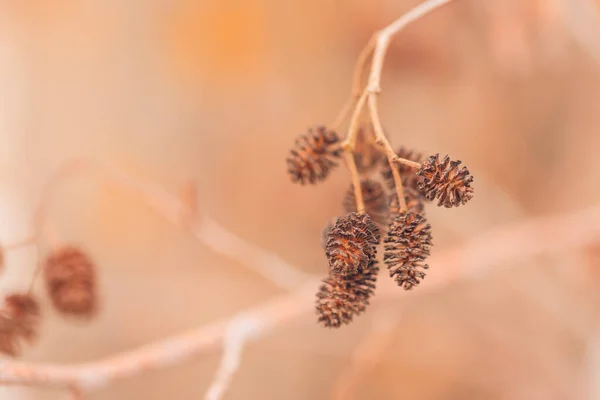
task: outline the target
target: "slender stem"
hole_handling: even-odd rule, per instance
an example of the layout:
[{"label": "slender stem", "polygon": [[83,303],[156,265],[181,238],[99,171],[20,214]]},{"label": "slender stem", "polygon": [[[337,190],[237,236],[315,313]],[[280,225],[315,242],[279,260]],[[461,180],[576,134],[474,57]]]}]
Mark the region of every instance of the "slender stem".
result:
[{"label": "slender stem", "polygon": [[355,197],[356,207],[358,213],[365,213],[365,208],[360,181],[360,178],[354,157],[354,152],[349,148],[351,147],[346,147],[344,153],[346,161],[347,167],[350,173]]},{"label": "slender stem", "polygon": [[372,62],[368,86],[370,91],[376,93],[380,91],[380,84],[383,65],[387,50],[392,37],[412,22],[416,21],[438,8],[452,1],[453,0],[427,0],[416,6],[400,17],[391,24],[376,34],[377,37]]},{"label": "slender stem", "polygon": [[402,164],[411,168],[415,169],[419,169],[423,166],[421,165],[423,164],[416,162],[406,159],[398,157],[396,157],[393,161],[399,164]]},{"label": "slender stem", "polygon": [[376,41],[376,36],[373,35],[365,47],[361,51],[358,57],[354,68],[351,95],[346,101],[332,124],[332,129],[337,130],[349,112],[359,99],[362,93],[362,78],[364,69],[367,61],[374,48]]},{"label": "slender stem", "polygon": [[390,144],[383,130],[378,111],[377,100],[377,95],[381,89],[380,85],[382,72],[385,58],[392,37],[408,25],[452,0],[427,0],[412,9],[403,15],[386,28],[376,33],[376,40],[367,87],[368,95],[369,111],[373,125],[376,137],[376,143],[382,146],[386,153],[393,175],[400,207],[400,211],[406,212],[407,208],[403,192],[402,180],[398,170],[394,164],[399,163],[409,165],[415,169],[421,166],[413,165],[407,160],[399,159]]},{"label": "slender stem", "polygon": [[354,99],[358,99],[362,93],[362,77],[365,65],[369,57],[373,51],[376,43],[377,38],[374,34],[369,40],[366,46],[362,50],[357,59],[355,66],[353,75],[352,90],[352,96]]},{"label": "slender stem", "polygon": [[357,140],[358,128],[361,112],[364,107],[368,94],[368,93],[365,89],[361,95],[358,100],[355,108],[352,114],[347,136],[345,140],[342,145],[345,148],[350,145],[350,149],[354,152],[356,145]]},{"label": "slender stem", "polygon": [[384,148],[393,177],[397,196],[398,199],[399,211],[403,213],[407,212],[408,208],[405,197],[401,176],[397,167],[396,162],[399,158],[386,137],[382,127],[377,108],[377,101],[375,93],[369,93],[368,103],[371,117],[376,138],[376,143],[380,145]]},{"label": "slender stem", "polygon": [[20,249],[20,248],[36,244],[37,234],[38,233],[33,233],[28,236],[11,243],[8,243],[2,246],[2,250],[7,251]]},{"label": "slender stem", "polygon": [[357,212],[361,213],[365,211],[364,201],[363,199],[359,173],[355,162],[354,153],[356,145],[359,121],[361,112],[364,107],[368,93],[365,89],[358,100],[352,115],[350,124],[346,138],[342,144],[346,161],[346,164],[351,176],[355,198]]}]

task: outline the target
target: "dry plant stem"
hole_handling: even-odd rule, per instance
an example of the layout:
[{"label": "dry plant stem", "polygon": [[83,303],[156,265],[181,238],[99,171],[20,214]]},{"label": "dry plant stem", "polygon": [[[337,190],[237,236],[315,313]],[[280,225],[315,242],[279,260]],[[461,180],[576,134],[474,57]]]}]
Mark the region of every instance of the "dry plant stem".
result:
[{"label": "dry plant stem", "polygon": [[364,200],[362,194],[362,190],[360,182],[360,178],[359,174],[354,157],[354,153],[349,147],[345,147],[344,151],[347,167],[350,173],[354,192],[356,205],[356,209],[358,213],[364,213],[365,209]]},{"label": "dry plant stem", "polygon": [[360,180],[360,176],[356,164],[354,156],[357,138],[359,119],[367,97],[367,92],[363,91],[357,102],[352,115],[347,136],[342,145],[344,152],[347,167],[350,173],[355,196],[357,213],[363,213],[365,209]]},{"label": "dry plant stem", "polygon": [[2,248],[4,251],[8,251],[20,249],[28,246],[35,245],[36,243],[37,238],[37,234],[32,234],[27,237],[18,240],[14,242],[10,242],[3,245]]},{"label": "dry plant stem", "polygon": [[59,184],[78,174],[90,174],[99,178],[104,183],[109,184],[130,195],[141,203],[145,204],[167,220],[194,236],[202,243],[216,252],[239,262],[243,265],[249,267],[282,289],[289,290],[297,288],[299,284],[309,278],[308,274],[291,265],[276,255],[266,251],[245,241],[227,230],[206,215],[197,220],[191,221],[184,221],[181,216],[186,214],[189,206],[176,197],[157,187],[139,181],[117,170],[96,162],[84,159],[77,159],[64,164],[51,178],[44,187],[34,215],[34,230],[48,236],[48,223],[46,219],[46,211],[54,191],[58,188]]},{"label": "dry plant stem", "polygon": [[366,63],[374,48],[376,36],[372,36],[368,43],[361,51],[357,59],[354,69],[352,90],[351,94],[338,114],[332,126],[335,131],[341,124],[346,117],[348,113],[353,107],[359,99],[363,91],[362,88],[362,78]]},{"label": "dry plant stem", "polygon": [[388,161],[392,170],[401,212],[405,212],[407,208],[404,196],[401,178],[394,165],[395,162],[402,162],[398,158],[384,133],[378,112],[377,97],[381,90],[380,84],[384,61],[392,37],[409,24],[419,19],[432,11],[452,0],[428,0],[415,7],[399,18],[390,25],[377,33],[367,88],[368,94],[369,111],[373,125],[376,137],[376,142],[383,147],[387,155]]},{"label": "dry plant stem", "polygon": [[241,363],[242,354],[245,343],[259,334],[261,327],[261,321],[242,314],[240,317],[233,319],[230,323],[226,333],[225,333],[223,354],[219,368],[205,396],[205,400],[220,400],[228,387],[234,374]]},{"label": "dry plant stem", "polygon": [[[430,264],[438,266],[437,273],[432,275],[423,283],[420,291],[410,294],[418,296],[463,279],[475,279],[489,269],[530,257],[560,253],[600,242],[600,203],[590,208],[565,214],[532,219],[515,225],[493,229],[470,240],[464,245],[438,253],[430,258]],[[221,346],[232,320],[239,317],[235,316],[202,326],[194,330],[96,361],[68,365],[5,361],[0,364],[0,383],[65,388],[76,386],[85,391],[103,387],[115,380],[138,375],[146,371],[159,369],[177,365]],[[295,291],[246,310],[243,314],[252,318],[260,324],[261,330],[254,338],[264,337],[275,329],[313,311],[314,290],[320,283],[314,279]],[[381,285],[377,298],[398,299],[406,294],[394,285]]]}]

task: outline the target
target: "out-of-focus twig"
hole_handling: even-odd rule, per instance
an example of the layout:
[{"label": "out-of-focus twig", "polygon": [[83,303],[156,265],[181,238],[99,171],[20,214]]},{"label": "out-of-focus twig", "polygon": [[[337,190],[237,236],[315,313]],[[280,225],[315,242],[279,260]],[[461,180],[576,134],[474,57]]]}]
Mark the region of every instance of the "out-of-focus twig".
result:
[{"label": "out-of-focus twig", "polygon": [[51,177],[43,189],[42,194],[34,215],[34,233],[44,232],[46,211],[53,194],[60,184],[77,174],[86,173],[99,177],[102,182],[112,185],[124,192],[134,196],[138,200],[149,207],[169,221],[194,235],[199,241],[216,252],[239,262],[246,267],[250,268],[282,289],[290,290],[295,288],[310,276],[293,266],[274,254],[249,243],[227,230],[211,218],[205,215],[194,218],[198,212],[194,209],[190,199],[193,195],[188,188],[183,200],[170,194],[161,188],[135,179],[118,170],[99,163],[84,159],[77,159],[66,163]]},{"label": "out-of-focus twig", "polygon": [[239,367],[241,361],[243,348],[246,342],[258,336],[261,328],[260,320],[244,315],[243,315],[232,320],[225,334],[223,348],[224,346],[221,362],[214,379],[209,388],[205,396],[205,400],[220,400],[228,387],[232,377]]},{"label": "out-of-focus twig", "polygon": [[[436,274],[432,273],[423,284],[422,290],[411,295],[419,295],[430,290],[435,290],[462,279],[475,277],[494,267],[542,254],[551,254],[581,247],[600,241],[600,204],[590,208],[565,214],[538,218],[514,225],[492,230],[459,247],[438,253],[430,258],[430,265],[436,265]],[[177,365],[223,345],[223,340],[230,327],[231,319],[226,318],[193,330],[107,358],[86,363],[66,365],[7,361],[0,364],[0,383],[70,388],[74,385],[86,391],[106,386],[115,380],[135,376],[148,371]],[[252,316],[262,329],[256,333],[256,338],[262,337],[279,327],[313,310],[313,295],[319,282],[314,279],[297,290],[247,310],[244,314]],[[378,296],[385,298],[398,298],[406,294],[393,285],[381,287]]]},{"label": "out-of-focus twig", "polygon": [[353,354],[351,364],[338,378],[333,388],[331,400],[348,400],[352,398],[358,385],[367,373],[374,368],[381,359],[385,350],[392,341],[394,331],[398,324],[397,317],[390,312],[382,312],[381,314],[377,314],[374,319],[372,329],[356,348]]}]

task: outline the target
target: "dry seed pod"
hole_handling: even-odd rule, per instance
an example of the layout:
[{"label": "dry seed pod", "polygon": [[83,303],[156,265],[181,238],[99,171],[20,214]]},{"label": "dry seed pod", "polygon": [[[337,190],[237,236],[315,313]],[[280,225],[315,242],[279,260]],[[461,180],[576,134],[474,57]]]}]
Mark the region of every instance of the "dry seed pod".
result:
[{"label": "dry seed pod", "polygon": [[[424,196],[418,189],[416,186],[416,181],[413,179],[407,179],[403,178],[403,189],[408,210],[408,212],[418,214],[424,214]],[[390,195],[389,206],[390,215],[395,217],[399,212],[398,198],[395,191]]]},{"label": "dry seed pod", "polygon": [[[383,187],[379,182],[369,179],[361,181],[361,188],[366,212],[372,219],[375,223],[381,227],[385,226],[387,223],[389,211],[388,206],[387,196]],[[347,191],[343,203],[343,207],[346,212],[356,212],[356,204],[353,184]]]},{"label": "dry seed pod", "polygon": [[426,199],[430,201],[438,199],[438,206],[444,206],[448,208],[456,207],[469,201],[473,196],[473,189],[470,185],[473,179],[466,167],[458,168],[462,161],[453,161],[447,156],[440,162],[438,153],[423,162],[421,168],[417,171],[417,175],[421,177],[419,184],[419,188],[424,194]]},{"label": "dry seed pod", "polygon": [[327,243],[329,239],[329,235],[333,228],[337,219],[332,219],[323,229],[321,235],[321,246],[325,251],[326,249]]},{"label": "dry seed pod", "polygon": [[308,132],[296,140],[295,148],[291,150],[289,159],[287,159],[288,171],[293,182],[298,182],[303,185],[307,183],[314,184],[325,179],[333,168],[339,164],[334,159],[339,157],[342,151],[339,145],[339,139],[337,133],[323,126],[319,126],[314,128],[310,128]]},{"label": "dry seed pod", "polygon": [[70,315],[86,317],[91,316],[95,313],[97,300],[95,269],[95,265],[90,259],[80,248],[72,246],[64,246],[54,251],[48,256],[44,269],[44,277],[49,295],[53,305],[59,312]]},{"label": "dry seed pod", "polygon": [[384,260],[389,270],[390,276],[394,278],[396,282],[406,290],[409,290],[418,285],[425,276],[424,270],[429,267],[423,263],[430,253],[429,247],[431,246],[431,228],[422,215],[411,213],[399,214],[392,222],[388,230],[388,234],[384,240],[385,246]]},{"label": "dry seed pod", "polygon": [[377,274],[379,270],[376,260],[373,260],[366,269],[354,275],[348,276],[343,276],[332,274],[327,278],[323,282],[317,293],[316,309],[319,323],[324,327],[337,328],[352,321],[353,317],[365,311],[369,303],[370,298],[374,292]]},{"label": "dry seed pod", "polygon": [[23,342],[32,342],[36,339],[39,324],[40,316],[39,306],[36,300],[29,294],[13,294],[8,296],[4,300],[4,306],[0,312],[0,352],[13,356],[18,356]]},{"label": "dry seed pod", "polygon": [[343,275],[352,275],[366,268],[370,262],[374,260],[376,255],[376,248],[380,241],[379,230],[367,213],[355,213],[353,212],[337,220],[329,235],[326,247],[326,255],[328,259],[331,272]]},{"label": "dry seed pod", "polygon": [[380,148],[374,144],[374,135],[372,126],[370,125],[360,127],[357,134],[357,140],[355,150],[355,156],[354,156],[358,171],[362,174],[368,174],[380,165],[382,165],[387,159],[384,152],[380,150]]}]

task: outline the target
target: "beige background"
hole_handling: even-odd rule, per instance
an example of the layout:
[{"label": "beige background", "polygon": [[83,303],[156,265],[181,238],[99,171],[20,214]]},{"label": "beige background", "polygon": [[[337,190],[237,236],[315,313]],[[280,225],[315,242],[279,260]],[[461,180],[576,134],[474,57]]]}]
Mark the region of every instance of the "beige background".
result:
[{"label": "beige background", "polygon": [[[82,156],[104,161],[176,193],[190,178],[200,185],[200,210],[248,240],[274,252],[308,272],[325,275],[324,259],[319,244],[321,228],[337,213],[349,178],[342,168],[325,184],[307,189],[290,184],[283,163],[294,138],[312,124],[331,122],[348,94],[354,60],[371,33],[392,21],[416,1],[313,0],[301,2],[269,0],[206,1],[128,0],[0,1],[0,239],[6,242],[28,233],[31,211],[44,182],[55,168],[70,158]],[[437,250],[462,242],[490,228],[545,213],[576,209],[598,201],[600,69],[589,52],[576,43],[560,9],[550,8],[555,2],[530,0],[491,1],[459,0],[409,29],[391,47],[384,74],[381,114],[392,141],[430,153],[448,153],[466,162],[475,177],[476,197],[468,206],[453,210],[429,209]],[[465,282],[454,282],[434,293],[414,294],[394,303],[375,302],[367,314],[339,332],[321,329],[310,314],[249,347],[226,399],[325,399],[378,311],[390,307],[402,320],[384,357],[360,384],[355,399],[599,399],[600,337],[597,330],[598,250],[518,261]],[[281,292],[259,276],[197,243],[131,199],[82,176],[64,185],[49,211],[62,239],[84,244],[98,262],[103,311],[90,323],[58,319],[44,299],[44,320],[40,342],[25,351],[24,359],[67,363],[103,357],[232,314]],[[201,399],[218,364],[218,352],[185,365],[126,380],[91,395],[89,399]],[[2,294],[28,287],[36,256],[28,250],[11,253],[0,286]],[[0,398],[65,399],[61,392],[11,387],[0,389]]]}]

